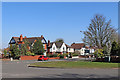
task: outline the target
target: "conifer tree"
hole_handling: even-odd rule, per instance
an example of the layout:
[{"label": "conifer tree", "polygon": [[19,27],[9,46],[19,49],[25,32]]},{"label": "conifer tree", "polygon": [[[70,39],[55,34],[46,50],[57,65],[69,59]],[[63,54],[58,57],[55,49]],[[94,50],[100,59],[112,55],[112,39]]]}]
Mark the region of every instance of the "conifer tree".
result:
[{"label": "conifer tree", "polygon": [[40,39],[37,39],[32,48],[32,52],[38,55],[43,55],[44,51],[43,45]]}]

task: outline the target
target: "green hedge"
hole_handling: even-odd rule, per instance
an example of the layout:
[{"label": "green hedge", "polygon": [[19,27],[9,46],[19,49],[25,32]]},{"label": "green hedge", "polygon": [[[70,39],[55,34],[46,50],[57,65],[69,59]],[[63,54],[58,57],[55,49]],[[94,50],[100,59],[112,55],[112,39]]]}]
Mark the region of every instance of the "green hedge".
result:
[{"label": "green hedge", "polygon": [[79,54],[73,53],[72,56],[79,56]]},{"label": "green hedge", "polygon": [[58,57],[63,58],[64,58],[64,55],[61,55]]},{"label": "green hedge", "polygon": [[53,54],[51,55],[47,55],[47,57],[57,57],[57,54]]}]

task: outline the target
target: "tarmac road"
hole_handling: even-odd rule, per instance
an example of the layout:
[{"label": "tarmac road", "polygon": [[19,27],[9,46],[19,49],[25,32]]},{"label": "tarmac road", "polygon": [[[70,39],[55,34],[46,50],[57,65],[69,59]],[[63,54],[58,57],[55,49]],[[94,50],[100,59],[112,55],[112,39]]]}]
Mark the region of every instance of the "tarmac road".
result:
[{"label": "tarmac road", "polygon": [[[36,62],[37,61],[3,61],[2,64],[2,77],[5,78],[117,78],[118,76],[118,69],[96,69],[98,68],[94,69],[88,69],[90,68],[86,69],[83,68],[79,69],[68,69],[52,68],[39,68],[27,67],[28,64]],[[50,60],[53,61],[55,60]]]}]

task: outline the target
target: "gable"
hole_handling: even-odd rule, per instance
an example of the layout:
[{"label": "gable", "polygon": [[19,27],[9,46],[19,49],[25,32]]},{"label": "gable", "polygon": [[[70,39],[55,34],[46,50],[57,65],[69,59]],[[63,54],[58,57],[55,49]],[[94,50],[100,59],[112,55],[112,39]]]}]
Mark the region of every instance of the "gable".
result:
[{"label": "gable", "polygon": [[44,38],[40,41],[44,44],[47,44],[46,40]]},{"label": "gable", "polygon": [[15,44],[16,42],[14,38],[12,38],[9,43],[10,44]]},{"label": "gable", "polygon": [[66,46],[64,42],[61,47],[61,51],[66,51]]},{"label": "gable", "polygon": [[55,48],[53,47],[57,48],[55,44],[56,43],[53,43],[52,48]]}]

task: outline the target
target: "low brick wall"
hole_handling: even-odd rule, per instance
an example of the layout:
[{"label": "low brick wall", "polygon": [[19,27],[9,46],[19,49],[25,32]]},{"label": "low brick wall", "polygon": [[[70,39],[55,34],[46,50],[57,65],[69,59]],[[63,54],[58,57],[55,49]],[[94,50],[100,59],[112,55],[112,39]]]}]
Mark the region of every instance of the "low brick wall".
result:
[{"label": "low brick wall", "polygon": [[89,56],[85,55],[87,56],[81,56],[83,55],[79,56],[79,58],[86,58],[84,57],[89,58]]},{"label": "low brick wall", "polygon": [[10,59],[0,59],[3,61],[10,61]]},{"label": "low brick wall", "polygon": [[39,57],[44,55],[37,55],[35,56],[22,56],[21,55],[20,60],[38,60]]},{"label": "low brick wall", "polygon": [[51,59],[60,59],[60,57],[50,57],[52,58],[48,58]]}]

